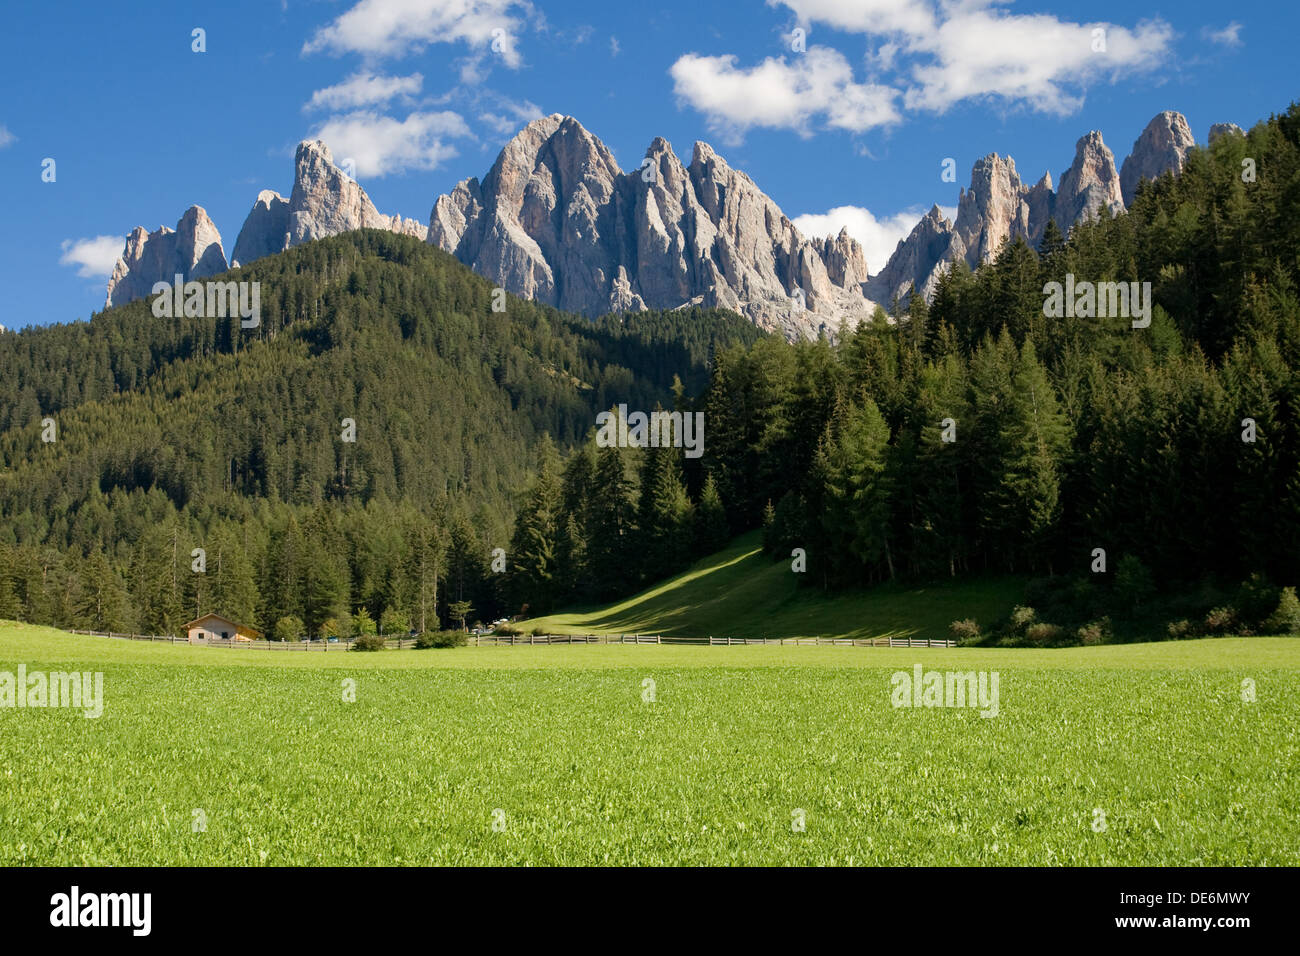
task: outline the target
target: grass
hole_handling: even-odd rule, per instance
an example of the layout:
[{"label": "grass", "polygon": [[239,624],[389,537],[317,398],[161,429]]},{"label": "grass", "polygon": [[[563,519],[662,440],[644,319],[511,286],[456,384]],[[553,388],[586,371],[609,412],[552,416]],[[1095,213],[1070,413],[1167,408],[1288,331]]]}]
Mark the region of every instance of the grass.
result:
[{"label": "grass", "polygon": [[863,638],[880,636],[946,638],[951,621],[972,616],[985,626],[1006,615],[1022,598],[1025,580],[1014,577],[966,578],[940,586],[918,587],[881,586],[868,590],[831,596],[801,587],[789,561],[773,562],[761,552],[761,532],[752,532],[735,540],[730,547],[696,563],[692,568],[618,604],[535,618],[519,625],[528,631],[538,627],[555,634],[643,633],[685,637],[736,636],[784,638],[817,636]]},{"label": "grass", "polygon": [[[561,646],[322,654],[144,644],[0,624],[0,669],[103,671],[105,712],[96,720],[62,709],[0,709],[0,864],[230,865],[287,864],[1093,864],[1298,865],[1294,804],[1300,778],[1300,640],[1276,638],[1227,639],[1050,650],[793,647]],[[999,671],[1000,714],[987,720],[966,708],[893,708],[890,675],[916,663],[935,669]],[[1256,701],[1241,699],[1244,678],[1255,681]],[[343,701],[343,681],[355,681],[355,703]],[[643,700],[646,678],[654,680],[655,702]]]}]

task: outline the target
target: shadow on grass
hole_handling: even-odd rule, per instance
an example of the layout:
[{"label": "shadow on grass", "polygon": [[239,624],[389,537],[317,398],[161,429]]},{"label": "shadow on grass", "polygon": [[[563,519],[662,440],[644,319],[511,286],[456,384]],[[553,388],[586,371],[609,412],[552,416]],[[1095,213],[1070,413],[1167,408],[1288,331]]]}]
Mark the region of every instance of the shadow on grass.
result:
[{"label": "shadow on grass", "polygon": [[1016,577],[961,579],[950,584],[903,585],[891,584],[829,595],[815,588],[801,587],[787,560],[773,561],[761,551],[761,533],[752,532],[735,540],[730,548],[700,560],[688,570],[614,605],[576,608],[537,619],[531,625],[568,633],[635,633],[682,637],[726,636],[756,638],[824,637],[946,637],[952,620],[971,617],[987,625],[1006,614],[1023,594],[1024,579]]}]

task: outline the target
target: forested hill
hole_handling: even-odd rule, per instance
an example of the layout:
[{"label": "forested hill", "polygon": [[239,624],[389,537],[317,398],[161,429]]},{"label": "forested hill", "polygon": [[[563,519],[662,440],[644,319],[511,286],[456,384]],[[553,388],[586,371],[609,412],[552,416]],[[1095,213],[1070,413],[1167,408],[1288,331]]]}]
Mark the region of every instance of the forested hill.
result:
[{"label": "forested hill", "polygon": [[[450,256],[411,238],[364,230],[304,245],[213,279],[261,283],[261,326],[243,330],[235,318],[156,318],[145,300],[75,323],[0,335],[0,617],[161,630],[214,603],[266,626],[285,614],[321,618],[301,604],[302,570],[274,565],[279,534],[304,536],[294,547],[329,566],[325,613],[345,614],[365,603],[373,613],[412,602],[393,569],[409,558],[406,532],[448,537],[455,525],[476,562],[505,541],[537,437],[547,432],[563,447],[593,428],[596,412],[623,401],[637,408],[672,407],[674,375],[690,393],[702,390],[712,349],[757,339],[752,325],[728,313],[696,310],[587,321],[509,296],[504,312],[493,312],[493,287]],[[250,568],[236,595],[201,591],[220,586],[220,575],[192,576],[190,551],[204,546]],[[355,443],[343,440],[345,418],[355,422]],[[144,579],[153,574],[166,578],[166,594]],[[83,580],[93,564],[97,585]]]}]

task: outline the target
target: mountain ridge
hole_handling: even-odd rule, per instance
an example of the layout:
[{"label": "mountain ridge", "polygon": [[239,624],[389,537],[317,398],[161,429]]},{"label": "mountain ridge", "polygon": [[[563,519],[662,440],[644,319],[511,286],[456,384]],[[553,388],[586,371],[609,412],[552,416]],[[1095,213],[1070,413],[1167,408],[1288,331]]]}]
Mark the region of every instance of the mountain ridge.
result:
[{"label": "mountain ridge", "polygon": [[[639,166],[624,172],[604,143],[573,117],[555,113],[530,122],[505,145],[484,178],[468,177],[434,201],[426,224],[378,212],[363,188],[336,164],[327,144],[304,140],[296,149],[294,184],[289,199],[272,189],[261,190],[240,230],[228,265],[237,266],[315,239],[368,227],[416,237],[444,250],[509,292],[588,317],[604,313],[689,307],[725,308],[740,313],[761,329],[794,338],[835,333],[916,292],[929,300],[941,273],[960,257],[972,267],[992,259],[1003,242],[1020,238],[1037,246],[1050,219],[1066,232],[1079,221],[1125,210],[1142,180],[1180,171],[1194,142],[1184,116],[1165,110],[1147,124],[1121,168],[1096,129],[1077,140],[1074,160],[1054,188],[1050,171],[1031,185],[1021,180],[1012,157],[991,153],[973,162],[969,187],[961,189],[954,222],[932,208],[873,275],[859,242],[845,230],[827,237],[805,236],[749,175],[733,168],[708,143],[696,141],[685,164],[664,137],[653,138]],[[228,267],[219,233],[202,207],[192,206],[173,230],[132,231],[109,280],[106,308],[146,296],[157,281],[204,278]]]}]

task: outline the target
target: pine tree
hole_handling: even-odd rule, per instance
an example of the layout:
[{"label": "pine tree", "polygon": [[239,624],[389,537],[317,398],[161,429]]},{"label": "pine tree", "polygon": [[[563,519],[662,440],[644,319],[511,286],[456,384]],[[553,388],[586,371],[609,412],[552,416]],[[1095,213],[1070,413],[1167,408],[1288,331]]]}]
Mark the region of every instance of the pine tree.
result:
[{"label": "pine tree", "polygon": [[271,622],[258,618],[257,611],[260,602],[253,564],[242,540],[237,536],[224,531],[214,536],[214,547],[209,555],[208,571],[210,592],[210,604],[199,612],[215,611],[228,616],[238,622],[266,628]]},{"label": "pine tree", "polygon": [[672,448],[651,449],[656,465],[648,470],[651,485],[642,488],[642,501],[646,503],[641,531],[644,539],[644,565],[646,579],[651,581],[660,579],[681,570],[689,561],[693,548],[694,510],[684,486],[679,450]]},{"label": "pine tree", "polygon": [[556,594],[559,557],[560,509],[563,501],[559,459],[549,436],[544,436],[538,447],[538,470],[517,518],[509,550],[509,590],[515,606],[529,605],[533,614],[545,613],[552,609]]},{"label": "pine tree", "polygon": [[825,508],[822,521],[832,552],[829,557],[843,568],[849,555],[855,556],[873,577],[882,565],[890,577],[894,576],[890,537],[891,489],[887,471],[889,428],[874,401],[865,397],[861,403],[846,403],[837,414],[822,467]]},{"label": "pine tree", "polygon": [[639,581],[636,547],[637,483],[619,448],[607,447],[599,450],[594,486],[599,490],[593,502],[588,542],[593,581],[596,594],[603,597],[625,593]]},{"label": "pine tree", "polygon": [[696,511],[695,532],[695,553],[700,556],[710,555],[725,548],[731,537],[725,507],[712,473],[707,473]]},{"label": "pine tree", "polygon": [[128,611],[130,598],[124,583],[111,566],[103,552],[94,549],[83,563],[80,574],[80,587],[75,609],[91,629],[107,632],[123,632],[131,627]]},{"label": "pine tree", "polygon": [[1024,342],[1014,374],[1009,413],[1003,424],[1001,438],[1007,456],[1002,460],[995,503],[1006,522],[1005,528],[1013,537],[1031,568],[1041,567],[1050,556],[1052,539],[1061,511],[1060,489],[1065,456],[1070,440],[1070,427],[1060,411],[1053,389],[1036,357],[1033,340]]},{"label": "pine tree", "polygon": [[429,516],[417,515],[408,519],[406,531],[407,574],[414,586],[414,621],[420,632],[439,629],[437,614],[438,583],[444,567],[447,542],[443,512],[445,507],[440,503]]}]

